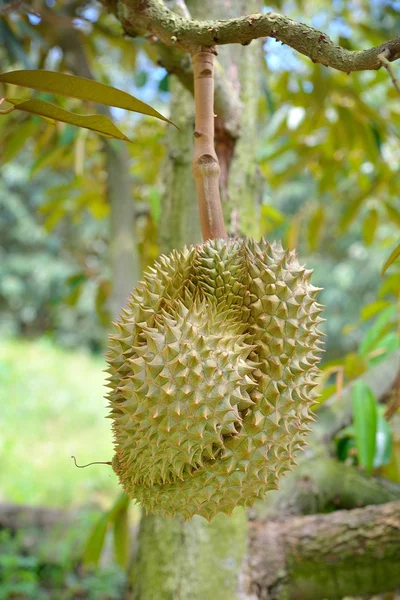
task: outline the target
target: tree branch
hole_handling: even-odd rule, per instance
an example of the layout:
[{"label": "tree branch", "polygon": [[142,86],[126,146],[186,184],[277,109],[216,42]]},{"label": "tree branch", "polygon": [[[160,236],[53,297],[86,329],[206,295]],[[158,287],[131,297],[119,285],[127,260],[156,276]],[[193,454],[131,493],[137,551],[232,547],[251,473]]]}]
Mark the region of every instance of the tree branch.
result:
[{"label": "tree branch", "polygon": [[[240,115],[242,108],[240,100],[237,93],[228,77],[219,63],[215,60],[215,78],[214,82],[215,88],[215,112],[224,122],[224,130],[234,139],[238,138],[240,133]],[[182,49],[166,45],[158,41],[156,45],[159,56],[158,64],[167,70],[167,72],[176,76],[185,88],[193,94],[194,89],[193,84],[193,72],[190,57]]]},{"label": "tree branch", "polygon": [[251,517],[266,519],[273,519],[283,515],[305,515],[329,512],[333,510],[358,508],[370,505],[382,504],[393,501],[400,501],[400,484],[381,478],[370,477],[357,468],[320,453],[315,456],[303,456],[296,469],[281,479],[279,490],[271,491],[263,502],[257,502],[250,511]]},{"label": "tree branch", "polygon": [[366,596],[396,589],[400,584],[400,571],[398,567],[398,559],[400,551],[400,501],[382,505],[305,517],[285,517],[264,523],[254,521],[250,523],[249,563],[246,575],[249,591],[258,599],[281,600],[288,598],[295,600],[319,600],[323,598],[338,600],[346,596]]},{"label": "tree branch", "polygon": [[365,70],[377,70],[383,65],[379,57],[384,51],[386,59],[391,62],[400,58],[400,36],[373,48],[359,51],[351,51],[337,45],[325,34],[305,24],[296,22],[285,16],[275,13],[258,14],[227,20],[205,21],[189,20],[170,11],[161,0],[118,0],[116,7],[118,16],[126,32],[134,36],[150,34],[156,37],[166,44],[179,47],[192,54],[204,47],[235,43],[248,44],[254,39],[262,37],[272,37],[293,48],[313,61],[345,72]]},{"label": "tree branch", "polygon": [[201,226],[204,240],[223,238],[227,237],[224,222],[219,191],[219,180],[220,168],[214,145],[214,52],[209,50],[193,54],[194,93],[195,101],[195,149],[193,161],[193,171],[196,184]]}]

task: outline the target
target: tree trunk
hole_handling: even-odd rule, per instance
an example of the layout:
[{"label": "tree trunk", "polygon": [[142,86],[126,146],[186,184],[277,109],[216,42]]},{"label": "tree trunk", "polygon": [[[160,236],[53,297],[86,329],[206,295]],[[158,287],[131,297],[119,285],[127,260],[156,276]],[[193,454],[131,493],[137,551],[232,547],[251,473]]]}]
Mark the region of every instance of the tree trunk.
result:
[{"label": "tree trunk", "polygon": [[110,313],[113,319],[117,318],[139,276],[139,262],[135,237],[135,209],[132,194],[132,181],[129,170],[129,155],[126,146],[120,142],[115,143],[107,140],[104,144],[105,146],[106,166],[108,178],[107,183],[107,197],[110,207],[110,247],[112,282],[112,289],[109,304]]},{"label": "tree trunk", "polygon": [[[142,516],[137,553],[132,578],[134,600],[233,600],[245,597],[240,592],[242,566],[246,560],[247,520],[245,511],[238,507],[230,518],[220,513],[209,523],[199,516],[185,523],[180,518],[166,519],[155,516]],[[254,142],[257,102],[249,100],[258,97],[257,78],[249,75],[249,63],[254,73],[258,71],[254,63],[261,59],[260,45],[256,43],[251,48],[233,47],[219,49],[219,59],[228,77],[234,84],[232,89],[242,99],[241,126],[242,137],[236,138],[227,133],[222,114],[216,118],[216,146],[223,174],[221,184],[227,223],[238,223],[240,230],[250,235],[258,235],[256,209],[259,196],[254,193],[256,172],[254,152]],[[192,170],[194,118],[193,96],[175,78],[171,85],[172,99],[171,118],[181,130],[168,130],[168,161],[165,172],[165,188],[160,233],[161,252],[170,252],[174,247],[201,242],[198,209]],[[194,17],[216,17],[225,18],[241,14],[250,8],[244,1],[232,0],[229,8],[222,2],[208,0],[202,3],[186,2]],[[241,214],[246,212],[253,220],[242,227]],[[229,179],[234,174],[232,185]]]},{"label": "tree trunk", "polygon": [[248,578],[250,591],[258,600],[320,600],[326,598],[330,600],[339,600],[345,596],[363,596],[395,590],[400,584],[400,502],[386,504],[348,511],[339,511],[329,514],[304,517],[291,517],[275,521],[250,523]]},{"label": "tree trunk", "polygon": [[197,203],[192,172],[194,117],[194,108],[193,97],[176,78],[171,77],[170,87],[171,95],[171,119],[180,129],[169,127],[167,133],[167,157],[164,170],[164,189],[160,230],[159,237],[161,253],[167,253],[176,248],[201,242],[201,234]]}]

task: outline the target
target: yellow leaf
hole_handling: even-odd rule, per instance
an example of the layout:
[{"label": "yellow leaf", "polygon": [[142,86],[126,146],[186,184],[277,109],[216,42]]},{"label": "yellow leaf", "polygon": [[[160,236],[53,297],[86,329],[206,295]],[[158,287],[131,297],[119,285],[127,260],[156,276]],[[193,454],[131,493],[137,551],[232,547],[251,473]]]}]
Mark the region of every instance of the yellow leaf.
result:
[{"label": "yellow leaf", "polygon": [[364,220],[362,229],[363,233],[363,240],[366,245],[371,245],[374,240],[379,218],[378,213],[376,209],[371,209],[366,216]]},{"label": "yellow leaf", "polygon": [[392,252],[384,264],[380,275],[384,275],[386,271],[391,265],[400,255],[400,243],[399,243]]},{"label": "yellow leaf", "polygon": [[309,246],[311,251],[315,251],[318,247],[320,243],[322,236],[325,220],[325,214],[323,206],[318,206],[314,211],[311,216],[309,220],[308,227],[308,240]]},{"label": "yellow leaf", "polygon": [[[15,109],[42,117],[48,120],[64,122],[75,126],[87,128],[107,137],[110,137],[126,141],[130,141],[108,118],[102,115],[81,115],[70,112],[55,105],[39,99],[32,99],[19,103],[15,103]],[[9,102],[14,103],[11,99],[7,99]]]},{"label": "yellow leaf", "polygon": [[0,74],[0,82],[11,84],[56,94],[72,98],[75,98],[124,109],[155,117],[167,122],[172,123],[157,111],[145,103],[125,92],[108,85],[85,78],[46,70],[18,70]]}]

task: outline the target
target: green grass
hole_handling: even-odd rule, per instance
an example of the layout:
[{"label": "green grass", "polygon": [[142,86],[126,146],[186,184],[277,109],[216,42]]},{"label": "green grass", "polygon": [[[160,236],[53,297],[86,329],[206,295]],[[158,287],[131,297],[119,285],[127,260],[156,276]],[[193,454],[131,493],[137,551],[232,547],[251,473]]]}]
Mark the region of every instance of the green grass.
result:
[{"label": "green grass", "polygon": [[110,420],[106,419],[107,411],[104,395],[105,361],[80,352],[68,352],[53,346],[49,341],[43,340],[32,342],[15,340],[0,342],[0,500],[24,503],[65,507],[90,503],[107,504],[117,495],[117,480],[110,466],[94,465],[85,469],[76,469],[70,455],[75,455],[79,463],[111,460],[113,453]]}]

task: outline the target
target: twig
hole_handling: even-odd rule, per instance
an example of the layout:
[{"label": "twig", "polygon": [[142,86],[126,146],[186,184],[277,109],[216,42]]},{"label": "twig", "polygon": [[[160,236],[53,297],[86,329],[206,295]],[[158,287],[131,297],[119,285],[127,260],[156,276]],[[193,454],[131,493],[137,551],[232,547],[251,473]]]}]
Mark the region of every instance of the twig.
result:
[{"label": "twig", "polygon": [[[0,109],[0,114],[4,114],[4,115],[9,113],[16,109],[15,108],[14,106],[11,107],[7,109],[1,110]],[[0,98],[0,106],[5,100],[4,96],[3,98]]]},{"label": "twig", "polygon": [[24,4],[23,0],[14,0],[5,5],[1,7],[0,8],[0,14],[5,14],[9,12],[12,12],[18,9]]},{"label": "twig", "polygon": [[400,95],[400,83],[396,76],[395,72],[389,60],[388,61],[388,56],[390,56],[390,52],[387,48],[383,52],[378,55],[378,58],[381,62],[384,67],[388,72],[396,89]]},{"label": "twig", "polygon": [[204,240],[222,238],[227,238],[223,217],[219,189],[219,178],[220,170],[218,158],[215,151],[214,140],[214,49],[207,48],[193,55],[194,92],[195,102],[195,135],[193,169],[196,185],[199,207],[201,228]]}]

